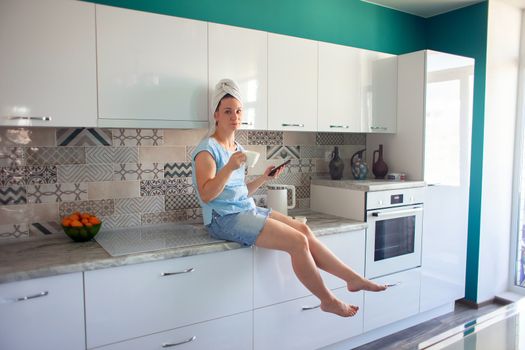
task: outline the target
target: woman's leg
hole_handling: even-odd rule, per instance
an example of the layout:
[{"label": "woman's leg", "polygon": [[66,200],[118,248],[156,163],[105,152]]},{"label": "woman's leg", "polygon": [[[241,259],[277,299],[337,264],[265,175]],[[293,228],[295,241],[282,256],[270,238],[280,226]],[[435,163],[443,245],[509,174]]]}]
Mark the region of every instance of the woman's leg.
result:
[{"label": "woman's leg", "polygon": [[292,227],[303,234],[307,237],[311,253],[318,267],[342,279],[347,282],[348,290],[353,292],[361,290],[374,291],[382,291],[386,289],[386,286],[377,284],[365,278],[350,268],[336,256],[320,241],[319,241],[311,231],[308,226],[278,212],[272,210],[270,217]]},{"label": "woman's leg", "polygon": [[265,248],[281,250],[290,254],[292,263],[293,270],[298,278],[305,286],[308,289],[321,300],[321,310],[346,317],[355,315],[359,307],[346,304],[339,300],[335,296],[324,284],[310,251],[308,244],[308,240],[303,234],[292,227],[269,217],[255,243],[256,246]]}]

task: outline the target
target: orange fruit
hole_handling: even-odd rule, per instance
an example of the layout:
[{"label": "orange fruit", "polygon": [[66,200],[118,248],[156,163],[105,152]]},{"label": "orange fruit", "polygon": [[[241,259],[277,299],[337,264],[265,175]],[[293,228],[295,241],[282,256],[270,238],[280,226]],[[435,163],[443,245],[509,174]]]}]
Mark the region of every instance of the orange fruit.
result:
[{"label": "orange fruit", "polygon": [[89,222],[94,225],[102,223],[101,222],[96,216],[92,216],[94,217],[89,218]]},{"label": "orange fruit", "polygon": [[80,215],[75,214],[71,214],[69,217],[70,220],[73,221],[79,221],[80,219]]},{"label": "orange fruit", "polygon": [[89,219],[87,218],[82,218],[81,221],[83,225],[84,223],[84,225],[88,223],[89,223]]},{"label": "orange fruit", "polygon": [[88,213],[82,213],[81,216],[82,219],[88,219],[92,216]]},{"label": "orange fruit", "polygon": [[71,220],[67,218],[64,218],[62,221],[62,225],[66,227],[70,226],[71,222]]},{"label": "orange fruit", "polygon": [[80,221],[76,220],[75,220],[71,222],[71,227],[83,227],[83,225]]},{"label": "orange fruit", "polygon": [[85,227],[89,227],[88,228],[93,226],[93,224],[89,223],[88,221],[86,224],[85,222]]}]

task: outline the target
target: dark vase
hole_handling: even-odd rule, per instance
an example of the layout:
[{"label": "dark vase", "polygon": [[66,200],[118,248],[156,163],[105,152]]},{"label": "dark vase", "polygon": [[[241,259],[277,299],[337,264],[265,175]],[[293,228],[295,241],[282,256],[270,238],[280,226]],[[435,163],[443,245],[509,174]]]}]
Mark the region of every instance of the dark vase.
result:
[{"label": "dark vase", "polygon": [[[372,171],[375,176],[376,179],[384,179],[385,176],[388,172],[388,167],[386,163],[384,162],[383,157],[383,146],[384,145],[380,144],[379,149],[374,151],[373,154],[373,164]],[[376,159],[376,155],[378,155],[377,160]]]},{"label": "dark vase", "polygon": [[342,159],[340,158],[339,153],[338,147],[336,146],[333,151],[331,160],[329,163],[329,169],[330,175],[332,180],[338,180],[342,178],[343,174],[344,167],[344,163]]}]

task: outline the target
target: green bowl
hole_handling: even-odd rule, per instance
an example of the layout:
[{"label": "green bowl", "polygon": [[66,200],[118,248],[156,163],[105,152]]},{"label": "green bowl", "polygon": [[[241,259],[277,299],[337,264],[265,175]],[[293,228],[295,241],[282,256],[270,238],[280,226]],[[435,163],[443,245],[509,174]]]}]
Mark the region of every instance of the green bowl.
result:
[{"label": "green bowl", "polygon": [[87,227],[66,227],[62,226],[65,233],[73,240],[77,242],[85,242],[90,240],[94,238],[99,231],[101,227],[102,223]]}]

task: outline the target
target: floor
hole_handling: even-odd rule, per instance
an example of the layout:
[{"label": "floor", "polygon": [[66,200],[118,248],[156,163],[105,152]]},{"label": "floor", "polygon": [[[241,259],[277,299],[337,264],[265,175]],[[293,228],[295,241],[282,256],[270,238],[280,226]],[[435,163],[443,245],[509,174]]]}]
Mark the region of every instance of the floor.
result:
[{"label": "floor", "polygon": [[377,340],[356,348],[354,350],[409,350],[418,349],[418,344],[456,326],[461,325],[478,317],[498,309],[503,305],[494,303],[475,309],[470,307],[460,302],[456,302],[455,311],[450,313],[404,330]]}]

